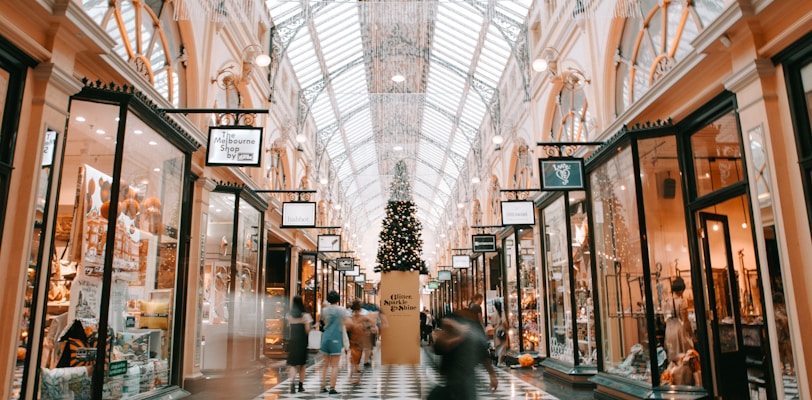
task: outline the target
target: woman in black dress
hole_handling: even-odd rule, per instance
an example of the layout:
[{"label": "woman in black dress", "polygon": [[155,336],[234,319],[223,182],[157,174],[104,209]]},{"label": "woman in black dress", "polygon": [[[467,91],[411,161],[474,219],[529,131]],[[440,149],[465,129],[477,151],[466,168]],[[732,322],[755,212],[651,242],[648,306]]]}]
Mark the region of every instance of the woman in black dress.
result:
[{"label": "woman in black dress", "polygon": [[291,393],[296,393],[296,387],[295,380],[297,369],[299,374],[298,387],[298,392],[304,392],[303,380],[306,369],[308,336],[310,330],[314,319],[308,313],[304,312],[304,305],[301,296],[296,295],[292,300],[290,312],[287,317],[287,321],[289,328],[287,365],[289,366],[289,376],[291,380]]}]

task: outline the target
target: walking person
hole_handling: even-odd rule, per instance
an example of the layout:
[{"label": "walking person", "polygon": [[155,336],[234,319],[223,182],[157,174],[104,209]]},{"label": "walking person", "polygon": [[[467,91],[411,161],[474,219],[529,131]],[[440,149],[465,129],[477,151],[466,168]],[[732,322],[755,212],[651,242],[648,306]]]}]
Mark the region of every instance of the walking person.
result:
[{"label": "walking person", "polygon": [[313,319],[309,313],[304,312],[305,308],[301,296],[293,296],[291,304],[290,311],[287,317],[287,321],[289,329],[289,335],[287,341],[287,364],[289,367],[289,376],[291,380],[291,385],[290,392],[295,393],[297,388],[295,382],[296,374],[298,369],[298,392],[305,392],[303,382],[305,378],[307,355],[308,336],[313,323]]},{"label": "walking person", "polygon": [[445,386],[434,387],[428,396],[428,400],[475,400],[477,396],[477,379],[474,368],[481,363],[489,373],[490,379],[489,388],[494,391],[498,386],[498,381],[492,364],[488,357],[488,348],[487,339],[481,326],[468,315],[454,313],[443,318],[441,322],[441,329],[435,332],[434,349],[437,354],[442,356],[439,373],[445,378]]},{"label": "walking person", "polygon": [[360,383],[361,374],[361,370],[360,366],[363,353],[371,351],[371,339],[370,332],[374,322],[368,317],[368,314],[362,314],[361,302],[357,300],[351,304],[352,316],[346,322],[346,327],[349,334],[350,348],[350,379],[351,383],[356,385]]},{"label": "walking person", "polygon": [[494,338],[494,347],[497,358],[497,366],[504,366],[504,355],[507,345],[508,338],[507,334],[508,330],[508,322],[504,315],[502,303],[500,301],[496,301],[492,304],[496,312],[493,318]]},{"label": "walking person", "polygon": [[345,320],[348,316],[345,308],[337,306],[340,296],[336,291],[330,291],[327,295],[328,306],[322,309],[321,317],[324,323],[320,352],[324,355],[324,360],[321,381],[321,392],[328,392],[327,380],[328,372],[330,368],[329,394],[338,394],[335,388],[338,374],[338,369],[342,351],[344,347],[343,338],[344,326]]}]

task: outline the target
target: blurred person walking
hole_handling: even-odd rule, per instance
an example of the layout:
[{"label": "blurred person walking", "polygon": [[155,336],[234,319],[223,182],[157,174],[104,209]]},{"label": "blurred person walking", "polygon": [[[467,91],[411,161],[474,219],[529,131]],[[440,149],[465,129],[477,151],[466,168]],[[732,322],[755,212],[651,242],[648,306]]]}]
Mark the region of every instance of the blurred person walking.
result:
[{"label": "blurred person walking", "polygon": [[437,354],[442,356],[439,373],[445,377],[446,386],[437,386],[429,393],[428,400],[475,400],[477,396],[477,380],[474,368],[481,363],[488,372],[490,377],[489,388],[494,391],[498,386],[498,381],[493,366],[488,357],[488,343],[481,325],[467,315],[454,313],[443,318],[441,322],[441,329],[435,332],[434,349]]},{"label": "blurred person walking", "polygon": [[320,351],[324,356],[324,360],[321,381],[321,392],[328,392],[327,380],[328,370],[331,368],[329,386],[329,394],[338,394],[335,388],[338,373],[338,369],[342,351],[344,346],[343,340],[345,320],[348,316],[345,308],[337,306],[340,296],[336,291],[330,291],[327,295],[328,306],[322,309],[321,317],[324,322]]},{"label": "blurred person walking", "polygon": [[350,346],[350,380],[352,384],[360,384],[361,370],[360,366],[363,353],[371,351],[371,330],[375,322],[369,318],[369,314],[362,314],[361,302],[357,300],[351,304],[352,316],[346,321],[346,325],[349,336]]},{"label": "blurred person walking", "polygon": [[295,394],[296,390],[295,378],[298,369],[298,392],[305,392],[303,382],[305,378],[307,355],[308,336],[313,324],[313,319],[309,313],[304,312],[305,308],[302,297],[297,295],[293,297],[291,304],[290,311],[287,317],[287,321],[289,329],[289,335],[287,341],[287,364],[289,367],[289,376],[291,380],[291,385],[290,392]]},{"label": "blurred person walking", "polygon": [[493,326],[494,344],[495,353],[497,358],[497,366],[504,366],[504,355],[507,344],[508,338],[507,334],[508,330],[508,322],[504,315],[502,303],[500,301],[496,301],[492,304],[496,312],[494,315],[492,326]]}]

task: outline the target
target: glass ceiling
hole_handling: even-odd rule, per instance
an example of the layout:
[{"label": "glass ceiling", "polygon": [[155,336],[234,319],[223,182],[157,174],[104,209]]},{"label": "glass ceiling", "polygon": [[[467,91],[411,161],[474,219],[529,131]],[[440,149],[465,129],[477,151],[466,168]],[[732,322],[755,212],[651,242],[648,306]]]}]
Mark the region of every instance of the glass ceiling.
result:
[{"label": "glass ceiling", "polygon": [[517,58],[514,48],[518,36],[527,34],[525,26],[530,0],[494,1],[426,1],[404,2],[372,1],[290,1],[268,0],[274,26],[274,44],[291,64],[301,89],[297,119],[300,130],[306,124],[314,124],[317,132],[317,157],[329,156],[331,166],[324,160],[316,160],[318,176],[336,179],[356,227],[377,223],[384,217],[392,171],[397,160],[405,159],[409,168],[414,198],[424,229],[436,228],[445,215],[459,179],[469,179],[481,172],[465,161],[472,148],[479,146],[481,127],[496,124],[493,103],[498,100],[497,88],[506,65]]}]

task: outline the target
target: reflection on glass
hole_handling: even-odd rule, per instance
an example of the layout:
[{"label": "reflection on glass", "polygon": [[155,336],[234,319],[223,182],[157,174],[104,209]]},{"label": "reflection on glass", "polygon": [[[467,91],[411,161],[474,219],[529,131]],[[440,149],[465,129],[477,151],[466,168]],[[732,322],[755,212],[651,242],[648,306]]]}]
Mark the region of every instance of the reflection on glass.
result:
[{"label": "reflection on glass", "polygon": [[563,196],[543,210],[543,221],[546,240],[546,257],[548,308],[550,321],[548,331],[550,342],[549,354],[552,358],[574,364],[573,355],[573,334],[569,285],[570,279],[564,200]]},{"label": "reflection on glass", "polygon": [[521,335],[523,342],[523,351],[537,351],[541,340],[540,333],[541,322],[538,307],[538,301],[540,288],[538,285],[540,281],[539,276],[539,270],[535,264],[535,251],[534,232],[532,228],[524,228],[519,231],[520,268],[521,300],[521,314],[522,330]]},{"label": "reflection on glass", "polygon": [[740,149],[740,137],[736,117],[732,112],[725,115],[704,127],[691,136],[691,148],[696,177],[697,195],[700,197],[743,180],[746,175],[742,165],[742,157]]},{"label": "reflection on glass", "polygon": [[[40,387],[41,397],[54,398],[90,396],[92,375],[103,376],[102,394],[105,399],[117,399],[132,395],[148,393],[169,385],[173,367],[170,363],[174,345],[174,306],[177,284],[178,240],[184,183],[185,155],[133,113],[123,114],[117,105],[72,100],[67,132],[55,225],[52,271],[49,281]],[[63,387],[55,382],[70,380],[72,388],[80,388],[79,393],[62,393]],[[102,312],[102,294],[109,290],[106,321]],[[109,350],[97,355],[97,348],[104,336]],[[109,286],[102,283],[105,271],[111,272]],[[114,176],[114,165],[119,159],[121,176]]]},{"label": "reflection on glass", "polygon": [[518,333],[519,325],[518,319],[519,313],[518,296],[516,276],[515,243],[515,236],[512,235],[504,239],[504,257],[506,266],[505,271],[506,290],[507,298],[503,304],[506,304],[506,316],[508,320],[508,340],[509,352],[519,353],[520,345],[518,339],[519,331]]},{"label": "reflection on glass", "polygon": [[647,334],[641,249],[634,182],[631,150],[626,148],[590,174],[595,247],[598,275],[596,284],[600,301],[605,306],[601,308],[601,326],[603,345],[604,368],[606,372],[641,381],[651,382],[650,357],[647,344],[649,339]]},{"label": "reflection on glass", "polygon": [[47,222],[48,204],[47,200],[50,192],[51,162],[46,162],[47,157],[53,160],[53,152],[56,132],[48,130],[46,134],[46,142],[43,148],[43,165],[39,172],[37,183],[36,209],[33,224],[32,240],[29,252],[29,258],[24,296],[22,304],[22,317],[18,332],[17,355],[15,369],[15,376],[11,395],[11,399],[19,399],[21,395],[23,369],[28,362],[26,359],[31,350],[30,333],[34,326],[32,319],[32,304],[34,300],[35,287],[39,279],[40,273],[47,271],[46,264],[42,264],[43,260],[48,260],[47,255],[43,254],[44,246],[42,239]]}]

